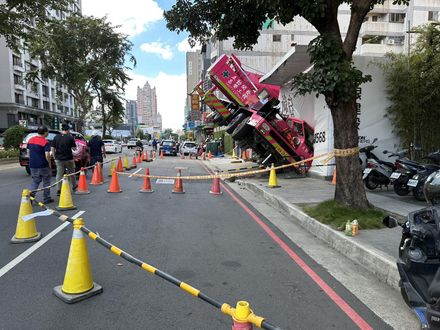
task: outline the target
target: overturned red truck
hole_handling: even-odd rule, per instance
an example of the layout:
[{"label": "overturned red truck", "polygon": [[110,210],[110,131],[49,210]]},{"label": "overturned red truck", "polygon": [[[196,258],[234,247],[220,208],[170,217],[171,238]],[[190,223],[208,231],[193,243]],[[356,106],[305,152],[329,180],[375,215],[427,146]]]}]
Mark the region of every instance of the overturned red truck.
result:
[{"label": "overturned red truck", "polygon": [[[313,140],[314,132],[312,127],[303,120],[293,117],[286,117],[281,115],[277,106],[279,102],[280,86],[259,83],[260,75],[243,70],[239,59],[231,53],[230,57],[224,53],[208,70],[208,74],[214,86],[208,90],[203,89],[203,81],[196,86],[195,90],[200,96],[203,102],[213,110],[213,121],[221,125],[227,126],[226,130],[239,145],[245,148],[250,147],[264,160],[281,164],[289,163],[313,157]],[[310,170],[311,160],[295,170],[303,172]],[[228,100],[219,99],[214,92],[218,89]]]}]

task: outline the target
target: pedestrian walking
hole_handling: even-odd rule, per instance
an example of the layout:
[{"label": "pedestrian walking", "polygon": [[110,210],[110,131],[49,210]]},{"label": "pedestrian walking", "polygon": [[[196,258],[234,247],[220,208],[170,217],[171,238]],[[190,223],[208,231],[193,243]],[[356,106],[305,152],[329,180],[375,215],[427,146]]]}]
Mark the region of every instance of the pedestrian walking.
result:
[{"label": "pedestrian walking", "polygon": [[91,165],[95,165],[96,162],[100,162],[102,164],[103,162],[103,158],[107,157],[106,156],[105,144],[104,143],[99,135],[93,135],[91,139],[88,143],[88,145],[90,153],[90,161]]},{"label": "pedestrian walking", "polygon": [[152,146],[154,151],[157,151],[157,143],[156,139],[153,139]]},{"label": "pedestrian walking", "polygon": [[[76,149],[76,145],[75,141],[73,137],[70,133],[70,128],[68,124],[62,123],[62,134],[56,135],[52,142],[52,152],[55,156],[55,160],[57,168],[57,173],[56,180],[59,181],[63,178],[66,168],[70,174],[75,172],[75,162],[74,164],[72,149]],[[69,175],[73,191],[75,191],[77,187],[75,175]],[[57,187],[57,195],[60,195],[61,189],[61,182],[58,182]]]},{"label": "pedestrian walking", "polygon": [[[34,136],[28,141],[27,148],[29,151],[29,164],[32,180],[30,190],[32,191],[37,190],[41,182],[43,182],[43,187],[49,187],[51,183],[51,165],[50,144],[46,138],[48,135],[48,128],[45,126],[39,126],[37,132],[38,135]],[[45,188],[43,194],[43,203],[46,204],[54,202],[50,195],[50,188]],[[31,194],[35,196],[36,192]]]}]

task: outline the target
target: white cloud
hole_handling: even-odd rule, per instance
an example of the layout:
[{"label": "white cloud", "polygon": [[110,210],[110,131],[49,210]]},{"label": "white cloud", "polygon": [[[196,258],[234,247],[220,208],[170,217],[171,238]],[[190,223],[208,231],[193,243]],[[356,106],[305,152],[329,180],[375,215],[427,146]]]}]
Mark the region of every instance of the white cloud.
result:
[{"label": "white cloud", "polygon": [[195,46],[192,49],[188,42],[188,38],[186,38],[184,39],[176,45],[179,52],[189,52],[199,50],[201,49],[201,44],[197,42]]},{"label": "white cloud", "polygon": [[100,17],[107,16],[110,22],[111,22],[115,25],[121,25],[119,31],[130,36],[135,36],[145,31],[150,24],[160,20],[163,18],[163,9],[160,8],[156,1],[152,0],[125,0],[121,2],[120,0],[82,0],[82,10],[83,14],[91,16]]},{"label": "white cloud", "polygon": [[181,129],[184,121],[184,112],[186,101],[186,74],[176,75],[171,75],[161,72],[155,77],[149,77],[131,72],[128,74],[132,79],[127,85],[125,94],[127,99],[133,100],[137,100],[137,87],[143,87],[147,80],[151,86],[156,87],[158,110],[162,116],[163,128]]},{"label": "white cloud", "polygon": [[151,53],[160,55],[163,59],[168,60],[172,59],[173,57],[173,53],[170,46],[159,42],[152,42],[150,43],[145,43],[141,44],[140,49],[145,52],[147,53]]}]

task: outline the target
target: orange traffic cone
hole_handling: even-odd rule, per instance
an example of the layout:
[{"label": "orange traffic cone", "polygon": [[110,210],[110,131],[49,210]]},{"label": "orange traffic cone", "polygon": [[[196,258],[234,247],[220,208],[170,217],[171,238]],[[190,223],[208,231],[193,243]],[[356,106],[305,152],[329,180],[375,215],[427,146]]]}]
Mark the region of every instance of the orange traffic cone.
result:
[{"label": "orange traffic cone", "polygon": [[77,190],[75,193],[76,194],[89,194],[90,192],[88,189],[87,185],[87,181],[84,168],[81,168],[78,185]]},{"label": "orange traffic cone", "polygon": [[[218,195],[221,195],[222,193],[220,189],[220,180],[218,176],[214,177],[212,186],[210,192],[209,190],[210,194]],[[215,174],[218,175],[218,173]]]},{"label": "orange traffic cone", "polygon": [[149,158],[148,153],[149,152],[145,151],[144,156],[145,154],[144,161],[149,162],[150,161]]},{"label": "orange traffic cone", "polygon": [[116,169],[117,172],[122,172],[124,171],[122,163],[122,161],[121,157],[119,157]]},{"label": "orange traffic cone", "polygon": [[98,162],[96,163],[95,164],[94,169],[92,177],[91,185],[99,185],[103,184],[103,180],[102,182],[100,175],[99,162]]},{"label": "orange traffic cone", "polygon": [[132,163],[132,168],[137,168],[137,165],[136,156],[133,156]]},{"label": "orange traffic cone", "polygon": [[139,192],[146,193],[152,193],[153,191],[151,187],[150,178],[148,177],[150,174],[149,168],[146,168],[146,172],[145,173],[146,177],[144,177],[144,181],[141,190],[139,190]]},{"label": "orange traffic cone", "polygon": [[247,160],[247,155],[245,150],[243,150],[242,153],[242,160],[245,161]]},{"label": "orange traffic cone", "polygon": [[212,159],[212,155],[211,151],[208,151],[208,158],[209,160]]},{"label": "orange traffic cone", "polygon": [[175,184],[173,188],[172,193],[177,193],[181,194],[185,193],[185,192],[183,188],[183,182],[181,178],[181,170],[179,169],[177,173],[177,177],[179,177],[175,180]]},{"label": "orange traffic cone", "polygon": [[202,152],[202,160],[206,160],[206,157],[205,152]]},{"label": "orange traffic cone", "polygon": [[153,155],[152,159],[155,160],[156,160],[156,151],[153,151]]},{"label": "orange traffic cone", "polygon": [[140,151],[138,152],[137,163],[139,163],[139,165],[142,161],[141,152]]},{"label": "orange traffic cone", "polygon": [[104,182],[103,176],[102,167],[100,162],[97,162],[97,164],[99,176],[100,183],[103,184]]},{"label": "orange traffic cone", "polygon": [[160,155],[160,159],[164,159],[164,154],[163,150],[161,150]]},{"label": "orange traffic cone", "polygon": [[332,184],[335,185],[336,185],[336,181],[337,179],[336,176],[337,178],[336,170],[336,166],[333,173]]},{"label": "orange traffic cone", "polygon": [[110,185],[109,190],[106,191],[109,193],[121,193],[122,191],[120,188],[119,184],[117,170],[113,171],[112,179]]}]

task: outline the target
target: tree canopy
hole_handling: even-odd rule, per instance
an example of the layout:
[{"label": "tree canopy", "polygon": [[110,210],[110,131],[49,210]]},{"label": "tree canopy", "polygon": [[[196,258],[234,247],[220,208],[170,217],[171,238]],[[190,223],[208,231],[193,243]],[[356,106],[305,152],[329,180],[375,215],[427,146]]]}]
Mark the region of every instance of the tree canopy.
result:
[{"label": "tree canopy", "polygon": [[16,0],[5,0],[0,3],[0,35],[5,38],[7,46],[17,51],[20,47],[21,40],[30,43],[33,39],[33,31],[35,27],[42,26],[53,19],[47,14],[48,11],[53,10],[67,11],[68,7],[72,0]]},{"label": "tree canopy", "polygon": [[35,72],[29,77],[34,78],[38,77],[55,79],[59,83],[65,85],[74,97],[82,120],[91,108],[94,97],[102,91],[111,88],[118,92],[123,90],[130,79],[127,72],[130,68],[125,66],[126,58],[135,66],[135,59],[131,54],[132,44],[125,35],[115,32],[115,28],[104,18],[87,17],[75,14],[68,17],[63,21],[52,21],[44,27],[36,31],[35,40],[30,47],[30,53],[41,60],[42,66],[40,72]]}]

